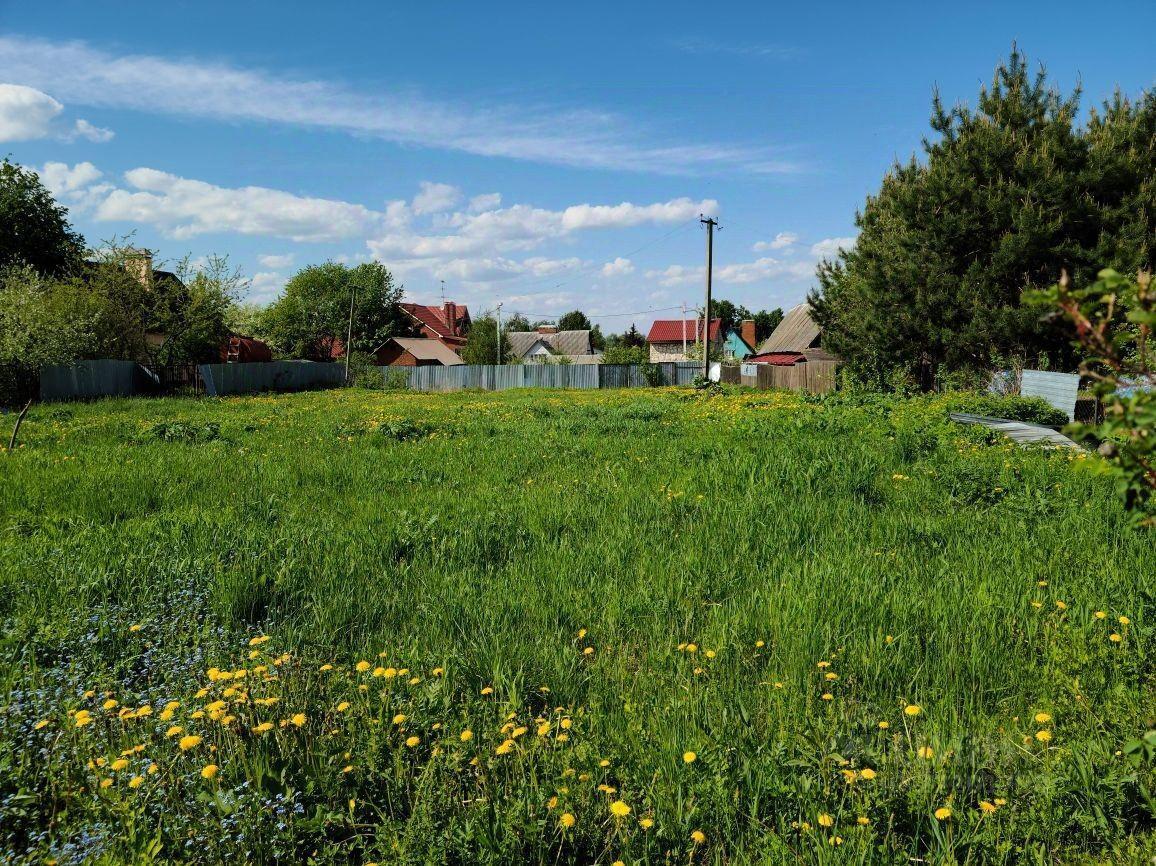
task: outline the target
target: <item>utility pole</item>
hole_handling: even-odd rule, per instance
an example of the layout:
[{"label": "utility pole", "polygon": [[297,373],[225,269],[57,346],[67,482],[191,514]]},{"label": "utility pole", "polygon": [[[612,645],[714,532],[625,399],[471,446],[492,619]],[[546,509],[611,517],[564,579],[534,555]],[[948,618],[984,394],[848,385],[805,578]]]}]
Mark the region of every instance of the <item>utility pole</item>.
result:
[{"label": "utility pole", "polygon": [[345,370],[344,381],[348,385],[350,370],[350,359],[352,348],[352,333],[354,310],[354,305],[356,293],[356,286],[351,284],[351,294],[348,325],[347,335],[347,339],[345,347]]},{"label": "utility pole", "polygon": [[502,304],[500,301],[497,305],[497,356],[496,361],[497,365],[501,365],[502,354],[501,347],[502,340],[501,323],[501,310]]},{"label": "utility pole", "polygon": [[687,347],[686,324],[685,318],[686,312],[686,306],[685,302],[682,302],[681,307],[681,317],[680,319],[682,335],[682,349],[683,361],[686,361]]},{"label": "utility pole", "polygon": [[704,218],[700,216],[700,223],[704,224],[707,228],[706,267],[706,301],[703,320],[703,348],[702,375],[703,379],[707,379],[709,375],[709,333],[712,298],[713,239],[714,229],[717,225],[717,221],[712,217]]}]

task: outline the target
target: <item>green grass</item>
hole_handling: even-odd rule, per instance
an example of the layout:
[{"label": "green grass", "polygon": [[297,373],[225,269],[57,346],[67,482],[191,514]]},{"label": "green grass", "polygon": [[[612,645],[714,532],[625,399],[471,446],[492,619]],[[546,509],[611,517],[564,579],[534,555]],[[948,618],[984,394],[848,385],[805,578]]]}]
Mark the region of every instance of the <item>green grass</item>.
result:
[{"label": "green grass", "polygon": [[[706,397],[678,390],[426,395],[347,391],[231,399],[124,401],[33,408],[16,453],[0,460],[0,683],[0,849],[14,862],[611,862],[997,862],[1114,861],[1151,856],[1153,765],[1124,747],[1155,725],[1150,623],[1156,543],[1131,530],[1094,458],[1017,447],[945,420],[948,408],[1038,417],[1039,407],[963,397],[810,399],[773,391]],[[245,679],[209,680],[208,668],[246,669]],[[191,733],[204,739],[184,752],[176,740]]]}]

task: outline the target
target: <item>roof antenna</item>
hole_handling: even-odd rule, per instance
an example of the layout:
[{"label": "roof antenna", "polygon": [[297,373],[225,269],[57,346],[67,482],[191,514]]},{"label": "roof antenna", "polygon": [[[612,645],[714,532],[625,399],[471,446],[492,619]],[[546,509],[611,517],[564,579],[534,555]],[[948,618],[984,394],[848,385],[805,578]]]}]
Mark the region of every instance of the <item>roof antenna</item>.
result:
[{"label": "roof antenna", "polygon": [[445,283],[444,279],[440,280],[441,294],[441,298],[443,309],[445,304]]}]

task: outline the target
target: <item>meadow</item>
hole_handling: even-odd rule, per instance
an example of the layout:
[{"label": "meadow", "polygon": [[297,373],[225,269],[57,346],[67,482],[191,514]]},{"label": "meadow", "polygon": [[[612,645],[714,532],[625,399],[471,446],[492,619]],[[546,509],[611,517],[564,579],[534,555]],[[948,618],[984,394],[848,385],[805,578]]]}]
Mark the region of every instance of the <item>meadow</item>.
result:
[{"label": "meadow", "polygon": [[1146,862],[1156,851],[1156,691],[1149,657],[1156,543],[1129,525],[1094,455],[1014,447],[983,430],[951,424],[949,408],[1050,420],[1040,404],[952,394],[915,398],[675,390],[415,394],[349,390],[217,400],[164,399],[35,406],[24,425],[19,450],[0,459],[0,860],[16,863],[895,863]]}]

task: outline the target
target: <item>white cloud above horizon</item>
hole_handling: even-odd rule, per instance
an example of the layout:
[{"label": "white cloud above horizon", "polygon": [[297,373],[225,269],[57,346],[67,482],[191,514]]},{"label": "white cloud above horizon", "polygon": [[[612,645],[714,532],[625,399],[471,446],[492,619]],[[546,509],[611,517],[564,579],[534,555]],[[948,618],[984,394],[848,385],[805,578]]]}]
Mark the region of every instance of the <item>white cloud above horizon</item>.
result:
[{"label": "white cloud above horizon", "polygon": [[799,239],[798,234],[793,232],[780,232],[770,241],[759,241],[752,245],[752,251],[757,252],[775,251],[789,248],[796,244]]},{"label": "white cloud above horizon", "polygon": [[833,237],[824,239],[812,245],[810,249],[812,255],[821,259],[828,259],[836,257],[841,250],[854,248],[856,241],[856,237]]},{"label": "white cloud above horizon", "polygon": [[67,140],[82,138],[95,143],[103,143],[111,140],[115,134],[110,130],[99,127],[82,118],[76,120],[70,130],[61,120],[66,107],[55,98],[38,89],[20,84],[0,83],[0,142],[28,141],[52,137]]},{"label": "white cloud above horizon", "polygon": [[756,174],[796,173],[801,167],[763,146],[717,142],[664,143],[671,138],[662,131],[649,129],[633,119],[596,109],[550,108],[435,100],[406,88],[381,88],[372,93],[360,92],[338,82],[292,78],[215,61],[142,54],[115,54],[78,41],[58,42],[37,37],[0,36],[0,65],[6,77],[54,94],[57,99],[82,105],[230,121],[270,122],[372,136],[399,144],[459,151],[487,157],[499,157],[568,166],[665,174],[681,174],[736,170]]}]

